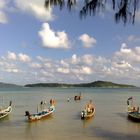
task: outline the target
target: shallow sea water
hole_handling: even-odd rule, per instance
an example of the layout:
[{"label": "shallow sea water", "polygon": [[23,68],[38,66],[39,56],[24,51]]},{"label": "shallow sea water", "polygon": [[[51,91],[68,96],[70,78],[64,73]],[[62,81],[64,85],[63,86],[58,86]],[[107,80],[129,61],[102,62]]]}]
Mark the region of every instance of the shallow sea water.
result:
[{"label": "shallow sea water", "polygon": [[[21,87],[19,88],[7,88],[9,89],[1,88],[0,91],[0,105],[8,105],[11,99],[13,103],[13,110],[11,114],[6,118],[0,120],[0,140],[78,140],[119,140],[140,140],[140,123],[136,123],[131,121],[127,119],[126,108],[126,101],[129,96],[133,96],[135,100],[134,103],[140,107],[140,89],[122,89],[90,88],[25,88]],[[29,111],[34,114],[37,110],[37,107],[42,100],[46,100],[49,105],[50,98],[54,98],[56,101],[56,109],[52,116],[45,119],[30,123],[27,120],[25,116],[25,111]],[[80,120],[80,112],[85,106],[85,104],[91,99],[92,99],[96,108],[95,116],[88,120]],[[81,101],[74,101],[73,97],[81,92],[83,97]],[[67,102],[67,97],[71,97],[71,101]]]}]

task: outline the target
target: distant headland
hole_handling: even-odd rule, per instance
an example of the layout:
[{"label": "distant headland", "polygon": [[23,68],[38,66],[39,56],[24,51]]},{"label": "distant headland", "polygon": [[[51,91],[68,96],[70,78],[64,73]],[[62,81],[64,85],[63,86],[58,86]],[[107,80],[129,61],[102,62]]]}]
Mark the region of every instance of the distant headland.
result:
[{"label": "distant headland", "polygon": [[13,87],[20,87],[22,86],[14,84],[8,83],[6,83],[0,82],[0,88],[4,88]]},{"label": "distant headland", "polygon": [[133,88],[137,86],[124,84],[119,84],[107,81],[93,81],[95,82],[87,83],[73,84],[58,83],[43,83],[29,84],[25,85],[25,87],[93,87],[108,88]]}]

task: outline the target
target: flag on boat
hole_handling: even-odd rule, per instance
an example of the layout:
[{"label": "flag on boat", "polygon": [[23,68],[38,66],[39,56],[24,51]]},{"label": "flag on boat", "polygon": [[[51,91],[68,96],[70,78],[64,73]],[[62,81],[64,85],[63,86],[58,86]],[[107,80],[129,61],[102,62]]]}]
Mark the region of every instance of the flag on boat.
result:
[{"label": "flag on boat", "polygon": [[134,98],[132,96],[128,98],[128,100],[132,100]]},{"label": "flag on boat", "polygon": [[132,100],[134,98],[132,96],[128,98],[127,101],[127,105],[129,105],[129,100]]}]

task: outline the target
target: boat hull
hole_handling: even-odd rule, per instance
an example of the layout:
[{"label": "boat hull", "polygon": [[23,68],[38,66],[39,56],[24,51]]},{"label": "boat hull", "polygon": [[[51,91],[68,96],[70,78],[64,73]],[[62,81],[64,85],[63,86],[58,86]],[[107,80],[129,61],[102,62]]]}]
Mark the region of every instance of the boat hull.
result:
[{"label": "boat hull", "polygon": [[95,113],[95,108],[94,111],[90,113],[84,113],[84,111],[81,112],[81,119],[89,119],[93,117]]},{"label": "boat hull", "polygon": [[8,116],[12,111],[11,103],[10,101],[10,105],[6,108],[1,110],[0,113],[0,119],[2,119]]},{"label": "boat hull", "polygon": [[55,109],[53,105],[53,108],[52,105],[49,109],[49,111],[44,110],[38,113],[34,114],[29,114],[30,113],[28,112],[26,112],[26,114],[29,113],[27,114],[29,115],[25,115],[28,116],[28,120],[30,122],[32,122],[36,121],[49,117],[51,114],[52,116],[52,112],[53,113]]},{"label": "boat hull", "polygon": [[140,122],[140,113],[136,112],[130,112],[132,113],[128,113],[128,119],[129,119],[136,122]]},{"label": "boat hull", "polygon": [[44,119],[52,115],[52,113],[48,114],[47,114],[40,117],[34,117],[30,116],[28,117],[28,121],[31,122],[37,121],[43,119]]}]

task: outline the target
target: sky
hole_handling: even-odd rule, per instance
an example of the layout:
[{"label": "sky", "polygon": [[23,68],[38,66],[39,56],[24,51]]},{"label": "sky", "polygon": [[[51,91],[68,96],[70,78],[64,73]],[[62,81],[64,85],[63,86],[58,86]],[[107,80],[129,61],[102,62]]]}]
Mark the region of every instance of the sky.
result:
[{"label": "sky", "polygon": [[84,19],[79,19],[79,11],[80,7],[76,7],[70,13],[65,7],[62,11],[57,7],[51,7],[48,11],[44,7],[44,0],[0,0],[0,82],[12,83],[22,85],[33,83],[85,83],[99,80],[115,82],[115,83],[130,84],[138,86],[140,85],[140,11],[137,11],[134,25],[130,23],[125,25],[121,22],[116,24],[114,20],[114,11],[107,5],[105,12],[100,12],[95,16],[88,16]]}]

